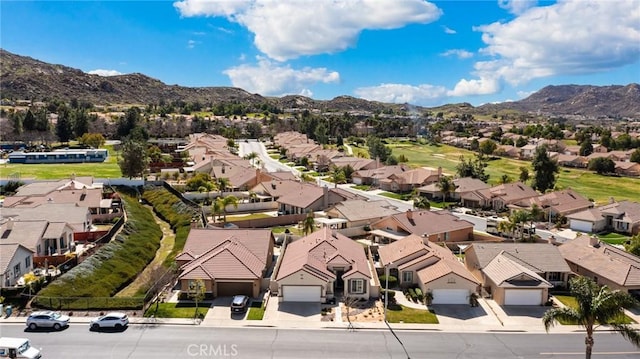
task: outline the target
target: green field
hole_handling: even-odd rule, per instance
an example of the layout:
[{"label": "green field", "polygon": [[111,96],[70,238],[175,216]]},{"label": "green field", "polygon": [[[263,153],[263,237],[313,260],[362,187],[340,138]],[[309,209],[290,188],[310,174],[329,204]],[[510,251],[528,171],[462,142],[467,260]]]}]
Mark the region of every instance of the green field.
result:
[{"label": "green field", "polygon": [[[571,188],[586,197],[594,200],[599,204],[607,203],[611,196],[616,200],[628,200],[640,202],[640,179],[636,178],[603,176],[584,170],[561,168],[556,186],[561,189]],[[404,154],[409,160],[411,166],[442,167],[444,172],[448,174],[454,174],[461,155],[468,157],[474,156],[473,152],[467,150],[446,145],[423,145],[406,143],[393,143],[389,145],[393,150],[393,154],[397,157]],[[529,169],[530,176],[534,176],[530,162],[511,159],[502,158],[490,161],[485,171],[490,175],[489,184],[496,185],[503,174],[507,174],[514,181],[518,180],[520,172],[519,167],[525,167]]]},{"label": "green field", "polygon": [[79,176],[91,176],[95,178],[121,178],[122,174],[117,163],[117,153],[107,146],[109,150],[109,156],[105,162],[101,163],[54,164],[10,164],[8,163],[0,165],[0,178],[4,178],[13,177],[21,179],[33,179],[44,180],[70,178],[72,174]]}]

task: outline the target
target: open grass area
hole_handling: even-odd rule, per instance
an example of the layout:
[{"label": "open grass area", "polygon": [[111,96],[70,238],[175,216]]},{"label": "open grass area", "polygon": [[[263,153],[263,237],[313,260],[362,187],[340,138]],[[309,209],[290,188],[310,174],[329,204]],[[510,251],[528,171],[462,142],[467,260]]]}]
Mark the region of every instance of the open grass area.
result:
[{"label": "open grass area", "polygon": [[399,193],[386,192],[382,192],[378,194],[389,198],[391,198],[405,201],[411,199],[411,194],[409,193],[403,193],[405,194]]},{"label": "open grass area", "polygon": [[[611,196],[618,200],[628,200],[640,202],[640,191],[636,191],[640,186],[640,179],[636,178],[604,176],[598,175],[587,170],[571,169],[561,167],[557,183],[557,188],[571,188],[586,197],[594,200],[599,204],[607,203]],[[397,157],[403,155],[407,157],[411,166],[418,167],[442,167],[445,174],[454,174],[461,155],[469,158],[474,156],[474,152],[447,145],[426,145],[403,142],[389,144],[393,150],[393,154]],[[490,175],[489,184],[496,185],[504,173],[514,181],[518,180],[521,166],[529,170],[530,175],[534,175],[531,162],[504,158],[489,161],[485,172]]]},{"label": "open grass area", "polygon": [[631,237],[617,233],[607,233],[609,234],[602,235],[598,235],[598,238],[603,241],[610,244],[620,245],[624,245],[627,241],[631,239]]},{"label": "open grass area", "polygon": [[[157,308],[155,304],[150,306],[143,316],[148,317],[154,316],[157,318],[196,318],[196,311],[195,304],[191,303],[158,303]],[[206,315],[209,309],[209,304],[204,304],[200,303],[198,307],[198,315],[202,318]]]},{"label": "open grass area", "polygon": [[241,221],[254,219],[269,218],[274,217],[272,216],[267,214],[261,213],[253,213],[255,214],[243,215],[239,215],[227,216],[227,220],[228,222],[233,221]]},{"label": "open grass area", "polygon": [[262,301],[258,302],[252,302],[247,315],[247,320],[262,320],[265,312],[265,309]]},{"label": "open grass area", "polygon": [[369,185],[355,185],[350,187],[359,190],[366,191],[370,190],[371,186]]},{"label": "open grass area", "polygon": [[8,163],[0,165],[0,178],[5,178],[11,176],[19,176],[19,178],[29,178],[41,180],[58,179],[70,178],[72,174],[79,176],[92,176],[95,178],[119,178],[123,176],[117,162],[117,152],[113,151],[112,146],[105,146],[109,151],[109,156],[104,163],[77,163],[55,164],[12,164]]},{"label": "open grass area", "polygon": [[439,322],[435,314],[428,310],[423,310],[406,307],[397,304],[395,305],[389,305],[387,308],[387,321],[390,323],[413,323],[434,324],[438,324]]},{"label": "open grass area", "polygon": [[[575,297],[567,295],[555,295],[554,297],[557,299],[567,307],[575,308],[579,307]],[[623,324],[632,324],[636,322],[628,316],[624,315],[618,323]],[[563,325],[576,325],[576,323],[565,321],[558,321]]]}]

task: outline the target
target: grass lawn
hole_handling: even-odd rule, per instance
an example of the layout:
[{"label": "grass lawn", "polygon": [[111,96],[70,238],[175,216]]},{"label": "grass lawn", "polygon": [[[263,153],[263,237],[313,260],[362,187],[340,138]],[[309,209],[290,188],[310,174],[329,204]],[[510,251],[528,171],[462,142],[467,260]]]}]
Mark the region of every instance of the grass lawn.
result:
[{"label": "grass lawn", "polygon": [[253,214],[245,215],[241,215],[227,216],[227,221],[238,221],[249,220],[253,219],[270,218],[274,216],[262,213],[255,213]]},{"label": "grass lawn", "polygon": [[[561,295],[555,295],[554,297],[556,298],[567,307],[577,308],[578,306],[577,302],[573,296]],[[622,324],[631,324],[635,323],[635,321],[626,315],[625,314],[620,322]],[[577,323],[573,323],[565,321],[558,321],[563,325],[574,325]]]},{"label": "grass lawn", "polygon": [[405,307],[400,305],[389,305],[387,309],[387,319],[389,323],[413,323],[434,324],[438,324],[439,322],[435,314],[428,310],[423,310]]},{"label": "grass lawn", "polygon": [[297,235],[302,235],[304,234],[303,230],[296,225],[292,226],[288,226],[286,227],[282,226],[272,227],[272,233],[276,234],[283,233],[284,233],[287,228],[289,229],[290,233],[290,234]]},{"label": "grass lawn", "polygon": [[[159,303],[157,313],[155,305],[151,305],[144,315],[145,317],[149,317],[153,315],[157,318],[195,318],[195,304],[191,303]],[[202,318],[206,315],[209,309],[209,304],[200,304],[198,307],[198,313]]]},{"label": "grass lawn", "polygon": [[[560,167],[557,183],[557,188],[571,188],[586,197],[594,200],[600,204],[607,203],[610,197],[620,200],[626,199],[633,201],[640,202],[640,191],[636,191],[640,184],[640,178],[601,176],[586,170],[572,169]],[[407,157],[410,165],[416,167],[423,166],[436,168],[440,166],[446,174],[454,174],[461,155],[470,158],[474,156],[474,152],[447,145],[426,145],[402,142],[388,144],[393,150],[393,154],[397,157],[403,155]],[[530,161],[524,161],[504,158],[488,161],[486,173],[490,175],[489,185],[497,185],[503,173],[515,180],[519,179],[520,167],[528,168],[530,176],[534,176]]]},{"label": "grass lawn", "polygon": [[602,235],[598,235],[598,238],[607,243],[611,244],[620,245],[624,245],[626,241],[630,240],[632,238],[618,233],[608,233],[610,234]]},{"label": "grass lawn", "polygon": [[249,310],[246,320],[262,320],[265,312],[265,309],[262,301],[258,302],[252,302],[251,306]]},{"label": "grass lawn", "polygon": [[109,156],[104,163],[77,163],[55,164],[12,164],[8,163],[0,165],[0,177],[5,178],[11,176],[19,176],[19,178],[31,178],[40,180],[59,179],[70,178],[72,174],[79,176],[91,176],[95,178],[119,178],[123,176],[117,162],[117,154],[110,145],[105,147],[109,150]]},{"label": "grass lawn", "polygon": [[378,194],[382,196],[384,196],[390,198],[406,201],[411,199],[411,194],[409,193],[408,195],[407,193],[403,194],[398,193],[386,192],[382,192]]},{"label": "grass lawn", "polygon": [[445,208],[449,206],[450,205],[454,205],[458,203],[454,202],[448,202],[434,201],[430,201],[430,206],[433,208]]},{"label": "grass lawn", "polygon": [[371,186],[369,185],[355,185],[350,187],[359,190],[366,191],[370,190]]}]

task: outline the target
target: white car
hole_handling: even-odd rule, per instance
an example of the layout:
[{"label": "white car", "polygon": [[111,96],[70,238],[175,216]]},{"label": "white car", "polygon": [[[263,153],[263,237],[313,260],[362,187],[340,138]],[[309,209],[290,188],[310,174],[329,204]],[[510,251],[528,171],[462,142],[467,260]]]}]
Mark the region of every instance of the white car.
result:
[{"label": "white car", "polygon": [[128,317],[125,313],[119,312],[111,312],[104,315],[94,319],[90,323],[90,330],[97,330],[103,328],[109,328],[122,329],[126,327],[129,323]]},{"label": "white car", "polygon": [[52,328],[58,330],[69,325],[70,317],[53,311],[37,311],[30,314],[26,322],[27,327],[31,330],[35,330],[38,328]]}]

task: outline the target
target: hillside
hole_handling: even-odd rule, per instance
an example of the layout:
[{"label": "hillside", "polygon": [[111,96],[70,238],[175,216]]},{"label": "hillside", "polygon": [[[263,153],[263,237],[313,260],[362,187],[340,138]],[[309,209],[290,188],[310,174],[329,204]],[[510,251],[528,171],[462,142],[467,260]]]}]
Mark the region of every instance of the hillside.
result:
[{"label": "hillside", "polygon": [[17,55],[0,49],[0,91],[3,99],[29,99],[39,101],[58,99],[68,101],[75,99],[87,101],[97,105],[118,104],[145,104],[179,100],[207,104],[237,102],[249,105],[262,104],[268,102],[282,108],[294,108],[325,111],[363,111],[376,112],[391,108],[396,109],[403,108],[411,113],[430,111],[434,113],[451,111],[461,114],[493,114],[506,110],[557,115],[581,115],[595,117],[607,116],[640,118],[640,84],[602,86],[574,85],[548,86],[520,101],[484,105],[476,107],[466,103],[446,105],[433,108],[406,105],[388,104],[341,95],[329,101],[317,100],[302,96],[265,97],[232,87],[187,87],[165,84],[158,80],[139,73],[107,77],[88,74],[80,70],[61,65],[50,64],[28,57]]}]

